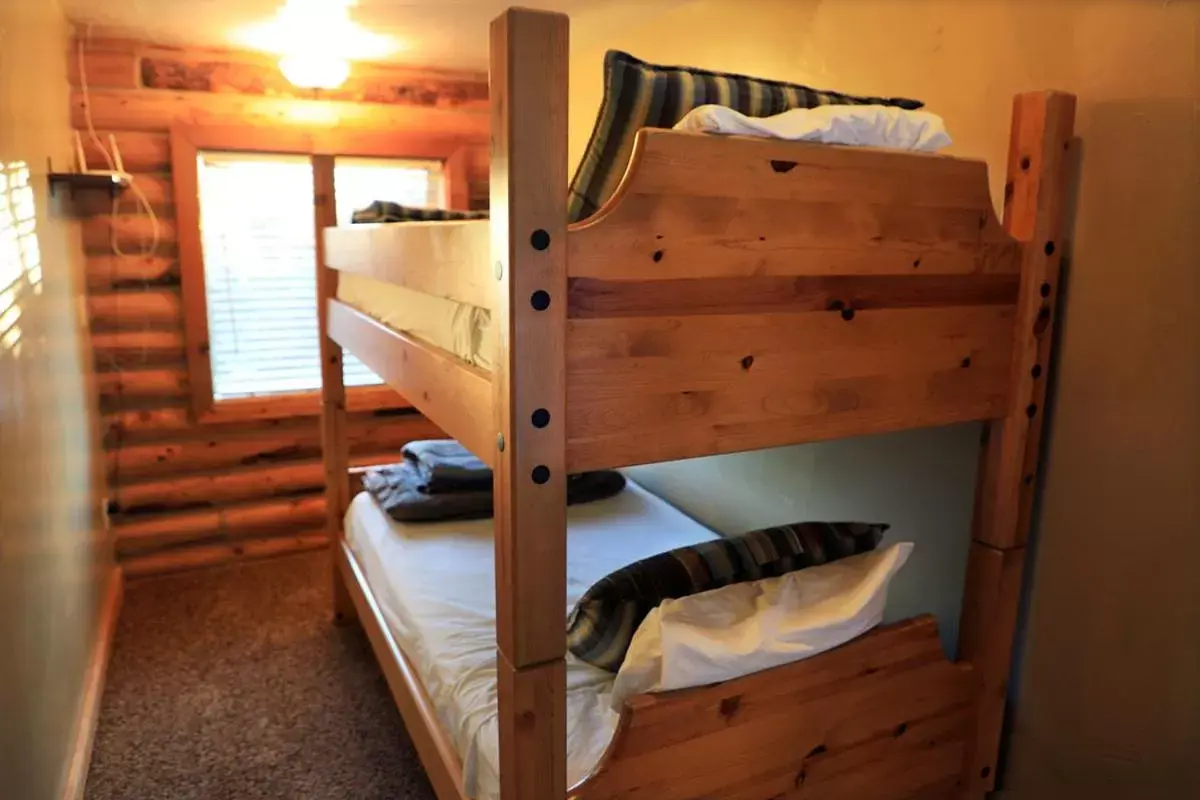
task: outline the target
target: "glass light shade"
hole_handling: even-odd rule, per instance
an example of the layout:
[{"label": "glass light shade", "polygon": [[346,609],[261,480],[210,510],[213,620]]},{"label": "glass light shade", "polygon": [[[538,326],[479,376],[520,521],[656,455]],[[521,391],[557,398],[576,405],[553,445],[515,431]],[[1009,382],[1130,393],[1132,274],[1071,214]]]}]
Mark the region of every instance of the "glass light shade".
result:
[{"label": "glass light shade", "polygon": [[349,76],[350,66],[348,59],[326,54],[315,53],[313,54],[296,54],[285,56],[280,60],[279,65],[282,73],[291,83],[300,88],[323,89],[335,89],[342,85]]}]

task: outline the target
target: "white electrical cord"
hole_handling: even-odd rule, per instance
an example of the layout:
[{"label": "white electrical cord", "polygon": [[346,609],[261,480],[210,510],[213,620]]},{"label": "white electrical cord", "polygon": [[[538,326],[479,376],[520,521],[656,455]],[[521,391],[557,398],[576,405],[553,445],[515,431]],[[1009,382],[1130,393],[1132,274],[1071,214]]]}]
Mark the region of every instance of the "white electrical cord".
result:
[{"label": "white electrical cord", "polygon": [[[114,195],[111,210],[110,243],[113,253],[120,257],[135,255],[148,258],[156,255],[160,242],[160,224],[154,209],[132,175],[125,173],[129,179],[128,187],[132,192],[140,208],[151,220],[151,234],[147,242],[144,238],[140,254],[127,253],[121,249],[118,239],[117,222],[120,211],[120,195]],[[94,127],[90,104],[90,96],[87,78],[84,39],[91,37],[91,27],[89,23],[84,38],[76,37],[85,126],[89,139],[102,155],[109,169],[115,172],[117,168],[113,156],[100,139]]]}]

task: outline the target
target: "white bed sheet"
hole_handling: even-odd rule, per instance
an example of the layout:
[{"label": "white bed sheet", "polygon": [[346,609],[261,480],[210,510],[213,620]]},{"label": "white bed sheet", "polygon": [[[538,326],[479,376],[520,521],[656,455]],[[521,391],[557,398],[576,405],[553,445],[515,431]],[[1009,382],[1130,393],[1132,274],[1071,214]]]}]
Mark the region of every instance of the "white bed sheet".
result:
[{"label": "white bed sheet", "polygon": [[[466,793],[483,800],[499,797],[499,763],[496,706],[494,562],[491,520],[407,525],[391,520],[367,493],[360,493],[351,503],[345,519],[348,543],[397,643],[412,662],[462,760]],[[716,534],[631,481],[624,492],[608,500],[568,508],[568,601],[564,611],[564,637],[566,613],[593,582],[627,563],[676,547],[714,538]],[[619,716],[610,708],[613,675],[567,655],[568,780],[572,785],[587,776],[600,759],[615,730]]]},{"label": "white bed sheet", "polygon": [[343,271],[339,276],[338,299],[393,329],[406,333],[443,349],[472,364],[488,371],[492,371],[494,346],[490,311],[475,306],[415,291],[402,286]]}]

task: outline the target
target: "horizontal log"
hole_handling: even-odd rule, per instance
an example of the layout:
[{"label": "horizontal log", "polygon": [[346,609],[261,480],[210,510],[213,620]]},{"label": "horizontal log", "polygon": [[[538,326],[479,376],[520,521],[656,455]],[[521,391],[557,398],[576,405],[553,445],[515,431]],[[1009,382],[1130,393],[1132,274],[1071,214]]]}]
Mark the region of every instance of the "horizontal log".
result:
[{"label": "horizontal log", "polygon": [[84,219],[81,225],[83,245],[87,253],[107,254],[112,252],[114,231],[117,245],[123,252],[140,256],[152,243],[156,224],[158,233],[158,245],[156,255],[170,255],[176,252],[177,246],[176,230],[174,217],[170,215],[161,216],[154,220],[147,215],[128,211],[117,215],[98,213]]},{"label": "horizontal log", "polygon": [[[160,477],[221,468],[231,468],[318,458],[321,454],[320,434],[316,419],[309,417],[303,427],[291,426],[269,430],[232,431],[201,426],[196,437],[173,441],[130,445],[106,453],[110,484],[116,485],[150,477]],[[348,436],[353,454],[398,450],[407,442],[417,439],[438,438],[442,433],[419,413],[399,417],[356,421],[348,426]]]},{"label": "horizontal log", "polygon": [[96,369],[103,370],[128,369],[182,363],[185,357],[185,345],[182,331],[176,330],[161,331],[147,330],[127,331],[100,331],[93,334],[91,339]]},{"label": "horizontal log", "polygon": [[86,280],[89,291],[99,291],[121,289],[143,289],[153,287],[176,286],[180,284],[179,264],[176,258],[161,255],[152,257],[128,256],[123,257],[110,254],[88,256],[85,262]]},{"label": "horizontal log", "polygon": [[[140,62],[141,84],[147,88],[180,91],[305,98],[311,97],[311,92],[296,87],[282,75],[277,64],[242,58],[237,53],[225,54],[186,52],[162,54],[147,54]],[[348,78],[339,88],[322,91],[322,97],[331,100],[378,103],[441,108],[466,108],[486,111],[488,94],[486,76],[473,73],[443,73],[395,68],[384,70],[370,65],[354,64]]]},{"label": "horizontal log", "polygon": [[[165,406],[149,409],[122,409],[104,416],[105,447],[111,448],[136,444],[171,442],[193,438],[202,438],[218,434],[259,433],[300,429],[313,425],[320,409],[315,409],[310,413],[281,418],[246,420],[195,425],[186,406]],[[407,409],[367,410],[350,410],[349,417],[350,431],[362,431],[362,436],[370,436],[380,426],[390,425],[412,411]],[[353,398],[357,392],[352,389],[349,394]]]},{"label": "horizontal log", "polygon": [[282,536],[170,549],[126,558],[121,561],[122,570],[127,578],[136,578],[222,565],[240,561],[257,560],[318,550],[328,547],[328,539],[324,531],[289,534]]},{"label": "horizontal log", "polygon": [[152,515],[135,516],[125,519],[115,517],[113,526],[118,554],[123,557],[164,547],[200,542],[218,537],[229,539],[247,538],[271,533],[317,529],[323,521],[325,512],[325,498],[322,492],[310,495],[287,498],[268,498],[220,508],[192,510]]},{"label": "horizontal log", "polygon": [[[119,46],[115,49],[109,49],[94,42],[86,42],[84,49],[84,58],[82,66],[86,70],[87,84],[90,89],[103,88],[132,89],[139,87],[138,65],[139,59],[137,53],[127,46]],[[68,55],[68,81],[73,88],[83,86],[77,41],[72,40]]]},{"label": "horizontal log", "polygon": [[91,324],[96,329],[118,329],[141,330],[148,328],[178,328],[182,321],[182,308],[181,297],[178,291],[167,289],[156,289],[147,291],[122,291],[88,295],[87,302]]},{"label": "horizontal log", "polygon": [[102,404],[111,405],[119,402],[125,398],[143,399],[152,398],[179,398],[187,396],[187,375],[185,369],[122,370],[113,372],[96,372],[96,381]]},{"label": "horizontal log", "polygon": [[[97,135],[105,149],[110,150],[111,156],[110,134],[116,141],[125,171],[132,173],[156,173],[169,172],[171,168],[170,142],[168,134],[159,132],[97,130]],[[108,169],[108,163],[102,152],[84,129],[80,133],[89,168],[94,169]]]},{"label": "horizontal log", "polygon": [[[315,458],[282,464],[272,464],[225,470],[204,474],[152,479],[112,488],[115,505],[114,513],[140,513],[149,514],[176,509],[211,507],[246,500],[293,495],[317,490],[324,486],[324,465],[320,459]],[[398,450],[351,457],[352,465],[367,465],[394,462],[399,456]]]},{"label": "horizontal log", "polygon": [[[193,92],[99,89],[91,92],[91,111],[95,127],[142,131],[167,131],[174,124],[217,126],[275,126],[352,131],[373,131],[402,130],[411,136],[424,135],[460,138],[464,141],[486,141],[489,135],[489,117],[486,111],[415,107],[411,106]],[[75,91],[72,95],[72,126],[84,126],[82,93]]]}]

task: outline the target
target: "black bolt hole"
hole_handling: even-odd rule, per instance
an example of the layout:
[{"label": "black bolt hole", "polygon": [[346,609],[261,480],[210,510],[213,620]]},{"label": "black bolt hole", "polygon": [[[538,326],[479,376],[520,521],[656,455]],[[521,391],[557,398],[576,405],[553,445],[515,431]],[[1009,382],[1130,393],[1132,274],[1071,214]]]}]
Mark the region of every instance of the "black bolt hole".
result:
[{"label": "black bolt hole", "polygon": [[1056,252],[1056,247],[1053,241],[1048,241],[1045,245],[1043,249],[1046,256],[1051,256]]},{"label": "black bolt hole", "polygon": [[1043,282],[1039,289],[1041,298],[1048,298],[1051,293],[1051,286],[1049,282]]},{"label": "black bolt hole", "polygon": [[960,368],[969,368],[972,362],[970,356],[963,358],[960,363]]},{"label": "black bolt hole", "polygon": [[1035,321],[1034,330],[1035,336],[1041,336],[1049,326],[1051,315],[1050,308],[1043,306],[1039,311]]},{"label": "black bolt hole", "polygon": [[547,427],[550,422],[551,418],[550,412],[544,408],[538,408],[531,414],[531,421],[534,427],[539,429]]},{"label": "black bolt hole", "polygon": [[1029,404],[1026,408],[1026,416],[1032,419],[1036,414],[1039,407],[1035,404]]},{"label": "black bolt hole", "polygon": [[846,321],[850,321],[854,319],[855,315],[855,310],[851,308],[848,308],[841,311],[841,315],[842,319]]},{"label": "black bolt hole", "polygon": [[542,485],[548,482],[551,474],[549,468],[544,465],[536,465],[531,473],[531,478],[535,484]]},{"label": "black bolt hole", "polygon": [[530,301],[533,308],[538,311],[544,311],[550,306],[551,298],[549,293],[544,290],[537,290],[531,296]]},{"label": "black bolt hole", "polygon": [[539,251],[544,251],[549,247],[551,240],[550,234],[545,229],[537,229],[531,234],[530,241],[533,248]]},{"label": "black bolt hole", "polygon": [[652,259],[655,263],[659,262],[662,260],[664,253],[661,249],[654,252]]},{"label": "black bolt hole", "polygon": [[766,237],[764,236],[759,236],[758,239],[761,243],[762,242],[766,241]]},{"label": "black bolt hole", "polygon": [[770,163],[773,170],[777,173],[787,173],[796,167],[797,163],[793,161],[779,160],[771,160]]},{"label": "black bolt hole", "polygon": [[1021,159],[1020,164],[1020,168],[1025,171],[1029,170],[1031,163],[1030,157],[1026,156]]},{"label": "black bolt hole", "polygon": [[912,268],[919,268],[921,264],[921,258],[916,258],[913,262],[912,266],[914,267]]},{"label": "black bolt hole", "polygon": [[1035,364],[1031,370],[1031,374],[1034,379],[1040,378],[1042,374],[1042,368],[1040,364]]},{"label": "black bolt hole", "polygon": [[986,766],[981,769],[980,773],[980,777],[985,779],[989,776],[991,772],[991,767]]},{"label": "black bolt hole", "polygon": [[741,359],[741,365],[744,370],[749,370],[754,362],[754,358],[752,355],[748,355]]}]

